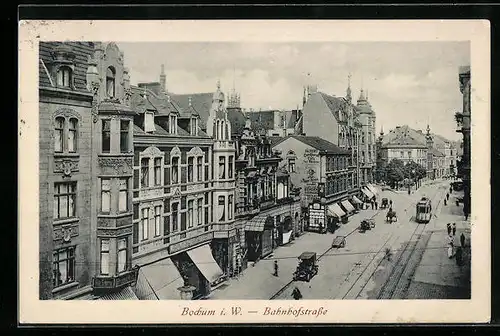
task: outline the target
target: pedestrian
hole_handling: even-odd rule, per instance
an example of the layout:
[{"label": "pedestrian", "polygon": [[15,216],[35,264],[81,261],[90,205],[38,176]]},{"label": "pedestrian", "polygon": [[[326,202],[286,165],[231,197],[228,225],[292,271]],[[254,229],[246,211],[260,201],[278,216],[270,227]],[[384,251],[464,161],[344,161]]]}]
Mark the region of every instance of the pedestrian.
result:
[{"label": "pedestrian", "polygon": [[390,207],[392,208],[393,201],[391,200],[389,200]]},{"label": "pedestrian", "polygon": [[375,201],[375,210],[378,210],[378,203],[379,202]]},{"label": "pedestrian", "polygon": [[274,276],[278,277],[278,262],[276,259],[274,262]]},{"label": "pedestrian", "polygon": [[449,196],[450,196],[448,192],[446,195],[446,200],[449,200]]},{"label": "pedestrian", "polygon": [[451,233],[451,224],[449,223],[447,223],[447,231],[449,237]]},{"label": "pedestrian", "polygon": [[323,231],[323,224],[321,221],[319,224],[319,233],[321,233],[322,235]]},{"label": "pedestrian", "polygon": [[465,235],[462,233],[461,232],[460,239],[460,240],[462,248],[466,247],[465,246]]},{"label": "pedestrian", "polygon": [[462,253],[463,252],[461,247],[458,247],[456,250],[455,256],[456,260],[456,264],[459,266],[463,265],[462,264],[463,259],[462,256],[463,256]]},{"label": "pedestrian", "polygon": [[444,202],[445,207],[447,204],[447,199],[445,197]]},{"label": "pedestrian", "polygon": [[455,236],[456,232],[456,225],[457,224],[453,223],[452,230],[453,236]]},{"label": "pedestrian", "polygon": [[302,295],[300,291],[297,287],[295,287],[292,293],[292,297],[296,300],[298,300],[302,298]]}]

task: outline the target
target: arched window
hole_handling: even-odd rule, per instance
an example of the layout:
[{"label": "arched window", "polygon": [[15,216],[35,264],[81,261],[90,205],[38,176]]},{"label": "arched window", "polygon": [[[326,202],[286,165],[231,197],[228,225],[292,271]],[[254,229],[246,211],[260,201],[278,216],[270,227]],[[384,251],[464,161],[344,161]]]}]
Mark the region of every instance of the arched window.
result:
[{"label": "arched window", "polygon": [[69,119],[68,139],[68,151],[73,153],[77,151],[77,138],[78,120],[74,118]]},{"label": "arched window", "polygon": [[55,152],[63,152],[64,140],[64,127],[65,119],[62,117],[57,117],[55,121],[56,121],[55,130]]},{"label": "arched window", "polygon": [[113,98],[115,95],[115,71],[113,67],[108,67],[106,73],[106,89],[108,97]]},{"label": "arched window", "polygon": [[70,67],[65,66],[61,66],[57,71],[57,86],[62,87],[70,87],[72,71]]}]

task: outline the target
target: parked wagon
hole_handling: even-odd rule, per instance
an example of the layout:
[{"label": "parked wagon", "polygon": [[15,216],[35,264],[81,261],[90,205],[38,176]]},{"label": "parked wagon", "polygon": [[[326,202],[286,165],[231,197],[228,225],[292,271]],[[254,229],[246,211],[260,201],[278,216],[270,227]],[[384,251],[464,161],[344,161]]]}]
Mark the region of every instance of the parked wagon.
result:
[{"label": "parked wagon", "polygon": [[341,248],[345,247],[346,239],[346,237],[344,236],[336,236],[333,240],[332,244],[332,248]]}]

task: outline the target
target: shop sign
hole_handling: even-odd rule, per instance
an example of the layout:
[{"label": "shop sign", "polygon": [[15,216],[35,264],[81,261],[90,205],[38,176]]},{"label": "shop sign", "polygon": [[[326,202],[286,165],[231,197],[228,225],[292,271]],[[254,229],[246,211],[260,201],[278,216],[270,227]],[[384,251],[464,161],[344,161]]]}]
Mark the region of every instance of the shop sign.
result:
[{"label": "shop sign", "polygon": [[184,250],[196,245],[198,245],[204,242],[207,242],[213,239],[213,233],[207,233],[200,235],[180,242],[175,244],[170,245],[170,254],[176,253],[182,250]]}]

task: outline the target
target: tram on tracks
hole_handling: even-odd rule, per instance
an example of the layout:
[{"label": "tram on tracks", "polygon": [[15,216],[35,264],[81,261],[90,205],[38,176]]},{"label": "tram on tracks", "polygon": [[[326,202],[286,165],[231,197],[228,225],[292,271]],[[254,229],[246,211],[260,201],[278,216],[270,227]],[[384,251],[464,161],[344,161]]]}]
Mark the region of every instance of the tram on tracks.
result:
[{"label": "tram on tracks", "polygon": [[417,203],[416,208],[416,218],[415,218],[417,223],[423,223],[428,224],[431,219],[432,213],[432,209],[431,200],[428,198],[424,197]]}]

